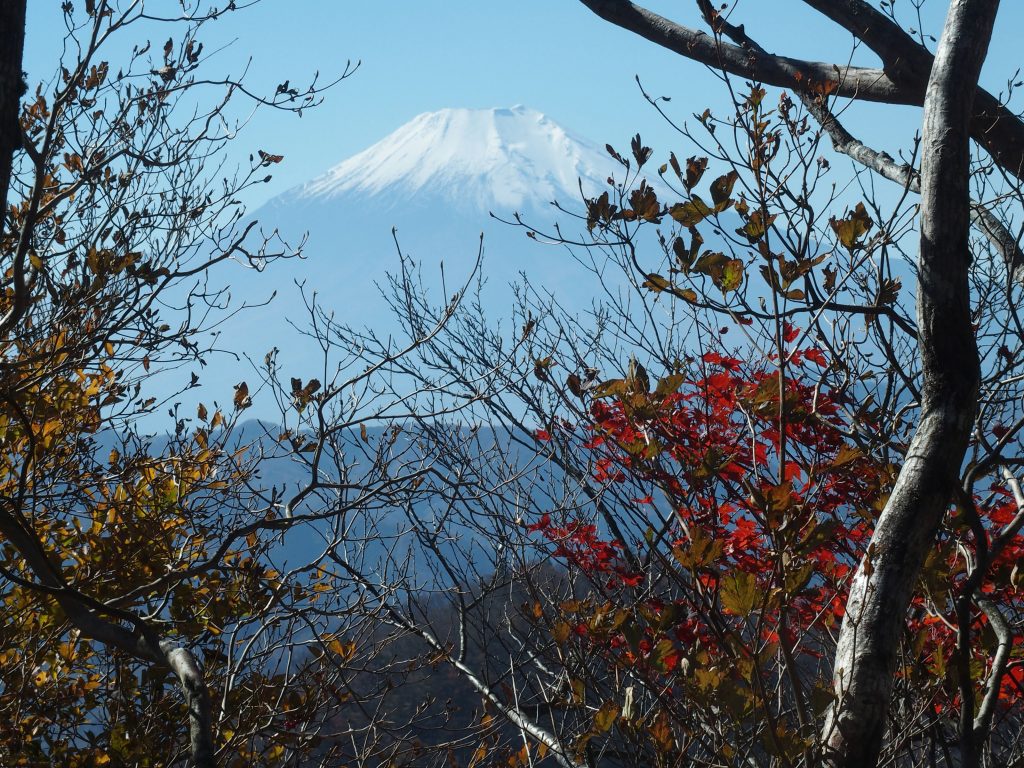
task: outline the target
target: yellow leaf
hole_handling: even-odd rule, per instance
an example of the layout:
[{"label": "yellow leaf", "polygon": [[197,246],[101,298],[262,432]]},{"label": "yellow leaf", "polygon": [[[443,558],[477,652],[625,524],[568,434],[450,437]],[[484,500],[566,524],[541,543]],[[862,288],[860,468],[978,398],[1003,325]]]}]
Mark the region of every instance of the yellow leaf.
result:
[{"label": "yellow leaf", "polygon": [[488,752],[487,746],[485,743],[481,743],[476,749],[473,754],[468,765],[470,768],[474,768],[485,760]]},{"label": "yellow leaf", "polygon": [[844,465],[861,457],[862,453],[859,449],[853,446],[843,445],[840,448],[832,464],[833,469]]},{"label": "yellow leaf", "polygon": [[752,574],[737,570],[731,570],[723,576],[720,592],[720,596],[723,608],[727,613],[744,617],[750,615],[756,604],[758,595],[756,577]]},{"label": "yellow leaf", "polygon": [[647,279],[643,282],[642,287],[646,288],[656,293],[663,291],[671,287],[671,282],[660,274],[652,273],[647,276]]},{"label": "yellow leaf", "polygon": [[328,644],[328,649],[330,650],[339,656],[345,661],[347,661],[354,657],[356,650],[356,644],[353,642],[343,643],[339,640],[335,639]]},{"label": "yellow leaf", "polygon": [[842,245],[851,250],[856,248],[861,237],[871,229],[873,223],[863,203],[858,203],[855,209],[845,219],[839,220],[832,218],[830,224]]},{"label": "yellow leaf", "polygon": [[594,717],[594,726],[598,733],[605,733],[610,730],[616,721],[620,712],[620,708],[618,704],[609,700],[604,703]]},{"label": "yellow leaf", "polygon": [[562,644],[568,639],[570,628],[566,622],[557,622],[552,629],[552,635],[557,643]]},{"label": "yellow leaf", "polygon": [[699,223],[713,212],[699,196],[693,196],[692,200],[688,202],[675,204],[669,209],[669,213],[672,218],[684,226],[691,227]]}]

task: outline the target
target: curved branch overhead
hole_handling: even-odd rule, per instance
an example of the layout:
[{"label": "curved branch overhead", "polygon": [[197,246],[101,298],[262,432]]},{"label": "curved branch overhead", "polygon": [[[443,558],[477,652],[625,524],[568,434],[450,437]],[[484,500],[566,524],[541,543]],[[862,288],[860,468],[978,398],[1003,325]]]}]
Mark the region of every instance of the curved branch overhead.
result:
[{"label": "curved branch overhead", "polygon": [[883,70],[896,81],[912,80],[916,81],[927,80],[934,57],[908,33],[890,18],[863,0],[802,0],[807,5],[841,26],[872,50],[883,61]]},{"label": "curved branch overhead", "polygon": [[734,45],[725,44],[703,31],[681,25],[626,0],[579,0],[600,17],[685,57],[714,68],[777,86],[798,90],[814,84],[836,83],[838,87],[835,92],[846,97],[885,103],[921,103],[923,96],[923,83],[917,95],[892,80],[882,69],[855,67],[824,62],[818,62],[764,53]]},{"label": "curved branch overhead", "polygon": [[[833,82],[831,93],[840,97],[880,103],[923,106],[926,87],[934,56],[889,19],[862,0],[803,0],[806,4],[842,26],[875,52],[883,61],[883,69],[843,66],[825,62],[817,62],[758,52],[740,46],[725,44],[705,32],[682,25],[626,0],[579,0],[583,5],[602,18],[682,56],[716,69],[798,92],[813,93],[814,88]],[[976,90],[970,129],[972,138],[982,146],[1003,169],[1024,180],[1024,122],[989,92],[980,87]]]}]

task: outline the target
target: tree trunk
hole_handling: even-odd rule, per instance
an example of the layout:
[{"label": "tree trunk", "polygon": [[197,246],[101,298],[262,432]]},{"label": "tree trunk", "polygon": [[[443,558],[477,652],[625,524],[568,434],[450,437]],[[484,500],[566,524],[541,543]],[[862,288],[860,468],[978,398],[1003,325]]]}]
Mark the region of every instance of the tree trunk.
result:
[{"label": "tree trunk", "polygon": [[976,413],[980,370],[970,310],[968,275],[971,258],[969,250],[969,148],[971,117],[978,78],[996,15],[999,0],[952,0],[925,96],[922,150],[919,273],[917,316],[923,379],[920,421],[901,472],[852,583],[837,649],[834,680],[835,700],[824,726],[825,764],[837,768],[860,768],[876,765],[884,733],[899,644],[905,628],[906,613],[924,561],[957,484]]},{"label": "tree trunk", "polygon": [[160,645],[166,656],[167,663],[178,679],[187,706],[189,719],[190,749],[194,768],[216,768],[215,749],[213,738],[213,729],[210,697],[205,682],[202,669],[192,653],[183,647],[173,645],[170,641],[164,641]]},{"label": "tree trunk", "polygon": [[20,100],[25,88],[22,73],[22,65],[25,30],[26,0],[0,0],[0,235],[4,234],[4,220],[6,216],[8,191],[10,184],[14,154],[21,145],[20,115]]}]

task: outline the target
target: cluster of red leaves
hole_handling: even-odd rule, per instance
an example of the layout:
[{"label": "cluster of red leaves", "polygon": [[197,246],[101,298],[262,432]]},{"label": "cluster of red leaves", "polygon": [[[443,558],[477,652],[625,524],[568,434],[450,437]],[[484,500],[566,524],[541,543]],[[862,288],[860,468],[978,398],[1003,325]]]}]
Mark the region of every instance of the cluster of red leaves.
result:
[{"label": "cluster of red leaves", "polygon": [[[756,367],[716,352],[707,352],[678,387],[663,387],[662,395],[631,391],[614,398],[597,400],[592,407],[594,429],[606,437],[606,453],[598,461],[598,475],[608,475],[607,461],[658,488],[678,515],[679,525],[672,543],[677,562],[711,590],[720,589],[722,574],[749,573],[760,595],[780,588],[793,625],[808,628],[841,615],[846,582],[860,555],[874,518],[883,503],[891,474],[850,446],[841,431],[841,403],[815,377],[822,358],[821,350],[810,349],[791,353],[785,377],[770,363]],[[797,585],[784,577],[807,570]]]},{"label": "cluster of red leaves", "polygon": [[[755,363],[712,351],[652,387],[645,374],[605,383],[597,393],[583,446],[594,454],[593,478],[601,483],[632,481],[650,489],[632,503],[656,511],[664,501],[676,514],[670,534],[653,543],[634,527],[633,545],[653,569],[645,574],[628,567],[624,542],[605,539],[593,523],[577,520],[552,521],[547,515],[530,527],[555,544],[554,555],[593,579],[609,599],[602,607],[568,619],[594,647],[614,661],[642,667],[669,686],[682,682],[687,664],[676,663],[698,654],[704,667],[740,657],[754,662],[734,669],[753,690],[752,669],[773,654],[816,657],[830,652],[830,639],[842,618],[850,579],[865,550],[875,520],[886,501],[899,468],[869,457],[850,442],[848,418],[857,405],[830,387],[823,373],[829,363],[820,348],[791,349],[783,366],[775,358]],[[967,528],[953,517],[940,539],[927,577],[930,587],[917,596],[908,621],[919,668],[929,669],[936,708],[955,701],[956,689],[949,663],[955,644],[953,597],[963,573],[956,570],[956,544]],[[1018,513],[1012,498],[1005,496],[978,509],[991,532]],[[1019,536],[993,566],[994,581],[1015,592],[1007,572],[1024,554],[1024,541]],[[1017,699],[1024,674],[1013,664],[1003,684],[1005,695]],[[799,333],[787,325],[783,340],[792,345]],[[657,526],[660,514],[650,514],[650,525]],[[644,547],[663,549],[652,558]]]},{"label": "cluster of red leaves", "polygon": [[535,523],[526,527],[529,532],[539,531],[556,545],[551,554],[594,578],[603,577],[606,587],[611,589],[617,586],[636,587],[643,579],[643,575],[626,567],[621,558],[622,543],[617,541],[606,541],[599,536],[596,525],[577,521],[562,525],[554,525],[549,514],[545,514]]}]

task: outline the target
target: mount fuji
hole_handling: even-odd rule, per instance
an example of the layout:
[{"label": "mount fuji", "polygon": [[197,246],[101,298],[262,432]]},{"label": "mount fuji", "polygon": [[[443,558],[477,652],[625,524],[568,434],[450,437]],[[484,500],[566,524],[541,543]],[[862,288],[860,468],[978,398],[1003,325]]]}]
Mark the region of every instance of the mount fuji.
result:
[{"label": "mount fuji", "polygon": [[546,227],[560,216],[550,203],[556,199],[570,209],[582,209],[581,190],[589,196],[607,187],[607,178],[623,170],[605,151],[534,110],[519,106],[508,109],[448,109],[422,114],[377,143],[308,182],[275,197],[254,214],[264,228],[273,227],[292,242],[308,234],[305,269],[298,269],[324,290],[323,299],[347,286],[364,298],[386,269],[396,266],[392,227],[397,228],[400,244],[426,265],[436,265],[443,259],[449,275],[457,275],[474,262],[480,233],[484,232],[488,274],[492,282],[504,283],[536,265],[540,270],[529,275],[539,283],[551,283],[551,251],[526,239],[523,230],[495,221],[490,214],[509,220],[517,211],[539,226]]},{"label": "mount fuji", "polygon": [[466,213],[508,212],[543,205],[558,197],[578,199],[581,179],[588,194],[603,186],[617,168],[604,150],[568,131],[539,112],[519,105],[510,109],[448,109],[422,114],[369,148],[344,161],[317,178],[276,198],[268,207],[272,210],[307,203],[325,203],[338,207],[369,197],[391,209],[410,204],[421,206],[444,203]]},{"label": "mount fuji", "polygon": [[[564,249],[528,240],[523,229],[494,220],[489,213],[508,221],[518,212],[531,224],[549,232],[557,221],[567,234],[580,232],[583,224],[550,205],[556,200],[569,210],[584,211],[580,193],[590,196],[608,188],[608,178],[622,176],[623,168],[600,147],[532,109],[520,106],[505,109],[447,109],[420,115],[369,148],[349,158],[319,176],[270,200],[253,214],[264,232],[277,231],[292,244],[308,236],[301,259],[278,261],[262,272],[233,263],[213,277],[228,281],[234,303],[260,304],[277,292],[270,304],[246,310],[222,326],[218,346],[259,359],[274,345],[300,361],[308,355],[285,319],[302,328],[310,319],[298,285],[304,285],[307,296],[315,290],[319,305],[334,312],[339,322],[373,327],[385,335],[395,326],[378,289],[399,266],[392,227],[403,252],[422,265],[424,284],[436,304],[451,298],[441,294],[441,263],[448,294],[461,285],[473,267],[483,233],[485,293],[493,319],[509,316],[514,302],[508,286],[526,273],[533,285],[551,292],[565,305],[582,309],[589,305],[592,283],[581,279],[582,268]],[[222,381],[215,365],[206,369],[203,379]]]}]

